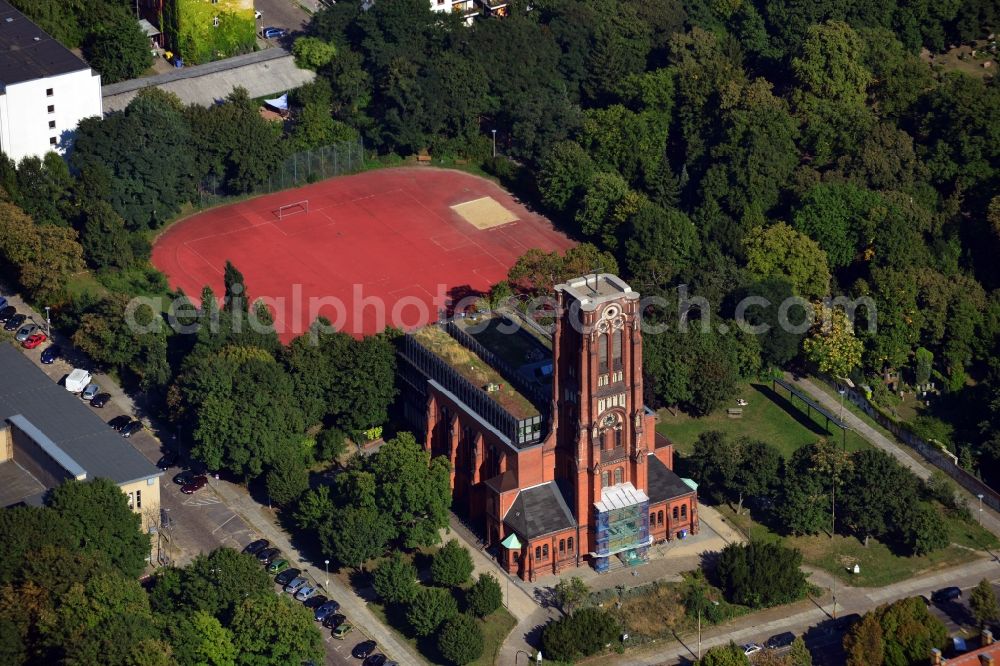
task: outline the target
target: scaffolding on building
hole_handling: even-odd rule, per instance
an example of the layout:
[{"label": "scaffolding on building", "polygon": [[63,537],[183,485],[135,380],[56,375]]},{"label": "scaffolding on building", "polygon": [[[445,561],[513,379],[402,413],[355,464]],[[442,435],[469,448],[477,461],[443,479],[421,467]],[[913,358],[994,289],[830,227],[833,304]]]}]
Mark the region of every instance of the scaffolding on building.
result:
[{"label": "scaffolding on building", "polygon": [[619,559],[624,565],[634,566],[648,561],[648,549],[651,542],[648,517],[649,500],[645,493],[636,489],[630,482],[609,487],[603,489],[601,501],[596,503],[595,537],[594,566],[598,572],[608,571],[611,567],[613,558]]}]

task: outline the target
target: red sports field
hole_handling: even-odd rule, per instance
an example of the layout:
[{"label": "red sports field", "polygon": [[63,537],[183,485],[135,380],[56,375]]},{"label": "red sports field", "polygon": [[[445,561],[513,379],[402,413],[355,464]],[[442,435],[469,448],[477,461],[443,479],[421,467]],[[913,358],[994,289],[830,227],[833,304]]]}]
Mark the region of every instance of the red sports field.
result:
[{"label": "red sports field", "polygon": [[[264,298],[274,311],[276,327],[283,342],[305,332],[318,314],[331,319],[337,329],[357,335],[375,333],[388,324],[408,328],[436,320],[450,293],[485,290],[505,277],[510,266],[529,248],[564,251],[574,244],[543,217],[529,211],[504,190],[490,181],[461,172],[423,167],[384,169],[330,180],[203,212],[175,224],[158,238],[152,252],[153,264],[167,275],[171,285],[196,298],[207,284],[220,296],[223,292],[223,268],[228,259],[243,273],[251,299]],[[279,207],[307,199],[309,209],[291,208],[278,217]]]}]

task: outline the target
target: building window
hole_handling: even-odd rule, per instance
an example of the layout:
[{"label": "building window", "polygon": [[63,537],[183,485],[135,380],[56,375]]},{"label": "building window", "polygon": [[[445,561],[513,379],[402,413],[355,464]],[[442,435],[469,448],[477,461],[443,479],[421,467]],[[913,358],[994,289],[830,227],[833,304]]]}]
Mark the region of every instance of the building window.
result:
[{"label": "building window", "polygon": [[46,89],[46,96],[48,97],[52,97],[54,94],[54,90],[53,88],[50,88]]},{"label": "building window", "polygon": [[607,406],[607,400],[605,399],[599,399],[598,402],[598,414],[602,413],[606,410]]},{"label": "building window", "polygon": [[544,544],[542,547],[542,559],[546,561],[549,557],[549,548],[548,544]]},{"label": "building window", "polygon": [[48,114],[49,112],[50,114],[55,112],[55,108],[54,105],[48,105],[47,110]]},{"label": "building window", "polygon": [[569,537],[567,541],[567,552],[571,554],[574,552],[574,541],[573,537]]},{"label": "building window", "polygon": [[135,490],[135,505],[137,509],[140,509],[142,505],[141,504],[141,491],[137,490],[136,492]]},{"label": "building window", "polygon": [[623,446],[623,431],[621,427],[614,429],[614,444],[615,448],[619,448]]},{"label": "building window", "polygon": [[679,511],[677,506],[674,506],[672,510],[672,516],[674,520],[678,520],[678,513]]},{"label": "building window", "polygon": [[536,546],[535,551],[535,559],[537,560],[541,560],[541,548],[540,546]]},{"label": "building window", "polygon": [[511,556],[512,554],[512,561],[516,564],[519,560],[519,552],[515,551],[512,551]]},{"label": "building window", "polygon": [[599,369],[600,373],[608,373],[608,336],[605,334],[601,334],[598,338],[598,347]]},{"label": "building window", "polygon": [[665,511],[661,510],[657,512],[657,524],[659,525],[663,525],[664,521],[664,512]]},{"label": "building window", "polygon": [[617,485],[623,483],[623,470],[622,466],[615,469],[614,474],[615,484]]},{"label": "building window", "polygon": [[565,539],[560,539],[559,544],[559,553],[560,557],[564,556],[565,554]]},{"label": "building window", "polygon": [[50,120],[48,123],[49,129],[55,129],[56,123],[54,120]]},{"label": "building window", "polygon": [[620,329],[613,332],[612,343],[612,360],[614,369],[620,369],[622,366],[622,332]]},{"label": "building window", "polygon": [[682,505],[681,508],[680,514],[682,519],[686,519],[687,517],[687,505]]},{"label": "building window", "polygon": [[130,510],[134,509],[134,496],[132,492],[128,493],[128,505]]},{"label": "building window", "polygon": [[57,137],[50,137],[49,140],[50,145],[55,146],[57,143]]},{"label": "building window", "polygon": [[602,488],[609,486],[609,472],[604,470],[601,474],[601,482]]},{"label": "building window", "polygon": [[650,513],[649,516],[649,521],[650,525],[654,525],[656,524],[655,517],[655,513]]}]

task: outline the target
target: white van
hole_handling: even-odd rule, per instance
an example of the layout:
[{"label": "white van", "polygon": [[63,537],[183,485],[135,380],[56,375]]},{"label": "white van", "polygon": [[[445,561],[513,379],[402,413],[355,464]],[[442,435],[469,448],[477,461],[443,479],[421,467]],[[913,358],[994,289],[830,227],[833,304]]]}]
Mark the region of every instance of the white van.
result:
[{"label": "white van", "polygon": [[81,369],[74,369],[67,377],[65,381],[65,386],[68,391],[77,394],[82,392],[91,382],[92,376],[87,370]]}]

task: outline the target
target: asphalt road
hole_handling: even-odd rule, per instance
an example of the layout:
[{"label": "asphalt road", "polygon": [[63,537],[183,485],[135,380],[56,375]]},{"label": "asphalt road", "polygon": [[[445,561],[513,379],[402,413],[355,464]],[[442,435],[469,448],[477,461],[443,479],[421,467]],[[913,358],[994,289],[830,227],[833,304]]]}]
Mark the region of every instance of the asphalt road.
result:
[{"label": "asphalt road", "polygon": [[255,0],[255,9],[261,13],[262,17],[258,21],[258,35],[265,27],[276,27],[285,29],[292,33],[303,32],[311,16],[294,0]]}]

